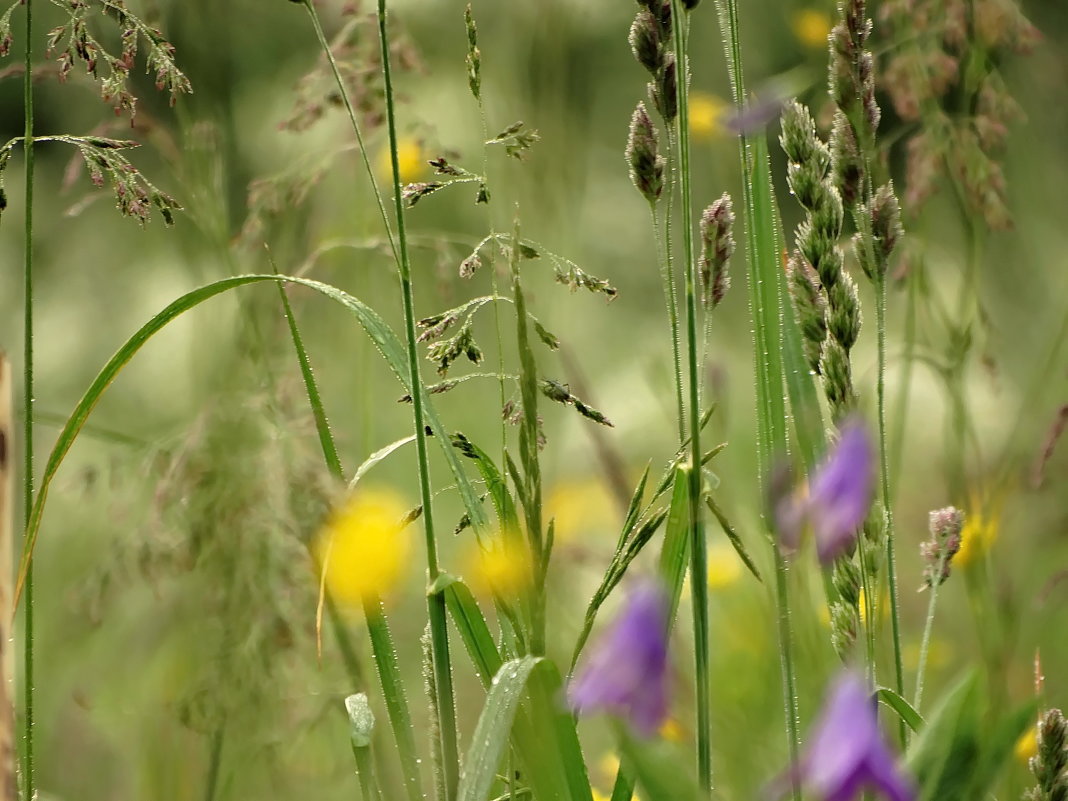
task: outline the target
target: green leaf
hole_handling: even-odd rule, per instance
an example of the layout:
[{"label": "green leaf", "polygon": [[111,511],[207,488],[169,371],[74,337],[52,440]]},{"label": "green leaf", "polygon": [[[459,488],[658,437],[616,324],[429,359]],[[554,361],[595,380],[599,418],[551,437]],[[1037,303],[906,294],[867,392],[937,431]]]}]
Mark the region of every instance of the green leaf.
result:
[{"label": "green leaf", "polygon": [[620,749],[623,761],[634,774],[643,790],[643,797],[656,801],[698,801],[705,797],[699,790],[690,760],[683,760],[677,750],[669,743],[662,740],[651,743],[634,739],[626,732],[622,732],[620,740]]},{"label": "green leaf", "polygon": [[673,494],[668,515],[664,540],[659,562],[659,573],[669,594],[671,614],[669,619],[674,620],[681,595],[683,581],[689,561],[690,528],[689,523],[689,499],[690,469],[687,465],[676,468]]},{"label": "green leaf", "polygon": [[895,711],[913,732],[919,732],[925,724],[921,715],[902,697],[892,689],[880,686],[876,694],[879,701]]},{"label": "green leaf", "polygon": [[409,436],[399,439],[374,452],[360,464],[353,477],[348,484],[348,488],[350,492],[356,487],[358,483],[368,471],[381,461],[400,448],[405,445],[415,441],[415,435],[409,435]]},{"label": "green leaf", "polygon": [[489,687],[492,678],[501,668],[502,658],[486,621],[471,591],[462,581],[443,573],[435,584],[444,593],[447,608],[476,669],[476,673],[485,687]]},{"label": "green leaf", "polygon": [[968,673],[944,695],[935,710],[930,716],[928,724],[912,744],[907,754],[907,766],[920,784],[922,801],[973,801],[967,794],[971,773],[979,752],[975,736],[979,723],[979,704],[980,698],[978,672],[973,670]]},{"label": "green leaf", "polygon": [[461,433],[457,432],[454,436],[453,442],[462,454],[473,460],[490,494],[502,532],[507,536],[516,534],[520,531],[518,514],[515,505],[504,479],[491,457]]},{"label": "green leaf", "polygon": [[[178,298],[155,316],[130,337],[105,365],[76,405],[69,419],[59,434],[42,473],[39,490],[27,522],[15,598],[17,604],[36,542],[50,486],[71,447],[104,393],[125,366],[151,338],[173,320],[212,297],[248,284],[280,281],[306,286],[344,306],[353,313],[404,387],[412,392],[404,347],[387,323],[371,308],[354,297],[333,286],[312,280],[276,275],[246,275],[227,278],[200,287]],[[450,442],[446,431],[430,402],[426,399],[424,414],[440,445],[454,477],[467,512],[476,528],[483,528],[488,520]]]},{"label": "green leaf", "polygon": [[458,792],[458,801],[485,801],[496,778],[498,766],[509,741],[517,709],[522,698],[531,673],[542,660],[538,657],[527,656],[505,663],[495,675],[469,747],[461,775]]},{"label": "green leaf", "polygon": [[705,498],[708,508],[716,518],[732,546],[745,566],[758,581],[763,581],[758,569],[738,534],[710,494],[706,494]]},{"label": "green leaf", "polygon": [[1038,700],[1033,698],[1011,713],[999,724],[979,738],[981,742],[981,754],[971,773],[971,788],[969,792],[969,798],[983,798],[994,785],[998,774],[1013,754],[1017,742],[1028,728],[1035,725],[1038,705]]}]

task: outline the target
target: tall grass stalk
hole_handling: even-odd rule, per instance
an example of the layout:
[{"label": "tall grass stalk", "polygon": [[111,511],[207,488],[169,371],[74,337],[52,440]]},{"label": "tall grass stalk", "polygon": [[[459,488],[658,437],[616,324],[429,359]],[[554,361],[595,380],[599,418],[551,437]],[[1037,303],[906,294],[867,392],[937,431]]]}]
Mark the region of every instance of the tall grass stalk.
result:
[{"label": "tall grass stalk", "polygon": [[931,583],[929,600],[924,629],[921,641],[918,659],[916,678],[915,692],[912,705],[916,712],[921,712],[921,706],[929,647],[935,614],[939,588],[947,560],[947,550],[943,548],[939,558],[936,570],[933,574],[935,580]]},{"label": "tall grass stalk", "polygon": [[[672,243],[672,226],[676,183],[675,178],[675,169],[668,169],[665,189],[666,199],[663,245],[662,280],[669,319],[671,338],[677,412],[677,426],[680,448],[685,439],[686,421],[684,394],[684,386],[681,362],[677,291],[675,283],[675,272]],[[667,146],[668,156],[674,168],[677,150],[675,133],[669,125],[667,132]],[[658,250],[661,249],[660,230],[655,204],[651,204],[655,239]]]},{"label": "tall grass stalk", "polygon": [[[24,522],[29,521],[33,507],[34,491],[34,464],[33,445],[34,423],[33,409],[34,399],[34,332],[33,213],[34,191],[34,133],[33,50],[33,0],[25,0],[24,63],[24,135],[25,173],[24,244],[24,333],[23,430],[24,463],[23,488]],[[24,706],[23,729],[23,798],[32,801],[36,798],[34,751],[34,597],[33,566],[32,561],[27,569],[25,584],[23,646],[23,686]]]},{"label": "tall grass stalk", "polygon": [[[748,134],[741,133],[739,143],[746,228],[749,295],[756,353],[758,432],[758,445],[760,480],[764,479],[774,453],[786,447],[785,414],[782,390],[782,369],[778,359],[778,343],[768,342],[767,319],[778,319],[779,309],[768,309],[762,292],[765,281],[758,258],[762,255],[775,262],[778,256],[776,252],[761,254],[759,218],[773,215],[771,190],[757,199],[755,189],[755,170],[768,170],[766,157],[758,160],[755,153],[766,153],[766,147],[755,147]],[[793,662],[791,627],[786,564],[775,536],[771,538],[776,577],[775,581],[778,631],[787,739],[792,764],[798,764],[800,745],[795,670]],[[726,59],[731,80],[733,101],[738,108],[742,108],[746,98],[741,52],[737,0],[716,0]],[[800,787],[795,780],[792,789],[794,801],[801,801]],[[774,239],[774,221],[766,220],[763,228],[770,227]],[[767,266],[769,270],[778,270],[777,262]]]},{"label": "tall grass stalk", "polygon": [[687,44],[688,26],[683,22],[687,12],[680,0],[672,0],[672,14],[678,71],[677,89],[678,109],[678,162],[680,181],[683,251],[685,262],[685,288],[687,351],[689,375],[688,398],[689,426],[692,469],[689,474],[689,501],[691,533],[691,594],[693,611],[697,713],[697,759],[700,784],[706,794],[710,794],[712,786],[711,741],[711,718],[707,560],[707,549],[702,518],[702,453],[700,443],[700,376],[698,360],[697,285],[694,249],[691,173],[690,169],[688,92],[689,68]]},{"label": "tall grass stalk", "polygon": [[[413,411],[429,581],[434,582],[440,574],[435,533],[426,438],[423,416],[423,386],[419,372],[412,283],[401,188],[393,88],[385,0],[378,0],[378,20],[393,182],[394,207],[400,258],[400,267],[406,344],[410,376]],[[457,739],[454,693],[449,651],[445,597],[440,590],[427,595],[434,677],[438,696],[438,721],[445,792],[445,801],[455,799],[459,778],[459,749]]]},{"label": "tall grass stalk", "polygon": [[[893,646],[895,689],[900,696],[903,692],[904,680],[900,625],[900,606],[896,564],[895,533],[887,440],[886,405],[886,303],[887,297],[886,276],[884,272],[878,272],[875,277],[877,324],[877,354],[878,364],[877,387],[878,425],[881,493],[886,524],[887,579],[890,599],[891,634]],[[899,733],[903,746],[908,744],[908,729],[902,720],[899,724]]]}]

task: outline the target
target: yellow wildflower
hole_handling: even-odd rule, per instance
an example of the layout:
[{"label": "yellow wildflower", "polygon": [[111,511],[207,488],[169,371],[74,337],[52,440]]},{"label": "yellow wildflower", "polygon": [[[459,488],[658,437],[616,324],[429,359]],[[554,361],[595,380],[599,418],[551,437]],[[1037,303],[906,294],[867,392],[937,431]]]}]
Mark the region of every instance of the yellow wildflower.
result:
[{"label": "yellow wildflower", "polygon": [[722,116],[729,106],[724,100],[712,94],[696,90],[689,95],[689,128],[691,136],[698,141],[709,141],[721,133],[721,124]]},{"label": "yellow wildflower", "polygon": [[484,595],[494,594],[513,594],[528,587],[532,580],[531,561],[524,544],[502,537],[495,538],[493,543],[486,548],[475,544],[467,560],[467,567],[464,574],[473,592]]},{"label": "yellow wildflower", "polygon": [[742,574],[743,568],[740,559],[731,545],[723,541],[719,541],[709,547],[707,554],[708,576],[708,584],[711,589],[723,589],[735,583]]},{"label": "yellow wildflower", "polygon": [[1018,760],[1026,765],[1030,759],[1036,755],[1038,750],[1037,726],[1031,726],[1020,736],[1015,745],[1014,754]]},{"label": "yellow wildflower", "polygon": [[[423,174],[426,164],[426,155],[420,141],[413,137],[403,137],[398,140],[397,147],[397,152],[400,181],[404,183],[410,183],[418,180]],[[378,162],[378,171],[383,176],[392,176],[392,164],[390,150],[387,143],[379,153]]]},{"label": "yellow wildflower", "polygon": [[588,536],[591,530],[603,529],[614,525],[614,509],[612,499],[603,483],[592,479],[558,483],[550,490],[545,501],[546,518],[554,518],[554,537],[557,544],[568,543]]},{"label": "yellow wildflower", "polygon": [[361,489],[352,495],[332,513],[318,533],[313,551],[321,576],[325,570],[325,586],[333,598],[342,604],[357,605],[365,598],[384,594],[394,587],[402,576],[408,564],[409,542],[400,525],[407,509],[400,497],[388,490]]},{"label": "yellow wildflower", "polygon": [[670,742],[682,742],[685,738],[685,733],[681,725],[675,717],[668,717],[661,726],[659,730],[659,735],[664,739]]},{"label": "yellow wildflower", "polygon": [[984,502],[977,493],[973,495],[966,511],[965,520],[961,535],[961,547],[953,558],[953,564],[964,568],[981,558],[998,538],[1001,520],[1001,501]]},{"label": "yellow wildflower", "polygon": [[792,24],[792,29],[795,36],[802,45],[812,48],[822,48],[828,46],[828,37],[831,31],[831,21],[829,15],[823,11],[809,8],[800,10],[793,15]]}]

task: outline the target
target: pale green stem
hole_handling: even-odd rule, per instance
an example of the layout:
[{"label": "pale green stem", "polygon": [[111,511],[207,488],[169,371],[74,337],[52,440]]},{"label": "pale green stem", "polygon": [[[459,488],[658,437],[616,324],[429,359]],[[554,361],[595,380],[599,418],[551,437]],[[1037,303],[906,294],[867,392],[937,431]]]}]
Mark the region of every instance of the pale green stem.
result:
[{"label": "pale green stem", "polygon": [[[885,379],[887,358],[886,347],[886,275],[880,272],[875,279],[877,322],[878,375],[877,382],[878,424],[881,493],[886,521],[886,541],[887,579],[890,597],[891,634],[893,644],[895,689],[900,696],[903,692],[904,678],[900,623],[900,605],[896,563],[895,532],[887,441],[886,408],[886,383]],[[903,721],[899,721],[899,733],[903,747],[908,745],[908,730]],[[874,609],[869,602],[869,610]]]},{"label": "pale green stem", "polygon": [[[427,559],[428,577],[431,583],[440,575],[435,532],[423,407],[424,389],[419,371],[412,281],[401,192],[397,145],[395,102],[393,90],[385,0],[378,0],[378,19],[393,181],[394,204],[400,260],[400,270],[407,351],[411,390]],[[452,801],[456,796],[459,774],[459,749],[457,739],[454,694],[448,642],[447,620],[444,593],[437,591],[428,594],[427,599],[431,634],[433,670],[439,697],[438,712],[445,791],[445,801]]]},{"label": "pale green stem", "polygon": [[[677,425],[680,447],[685,438],[686,418],[684,395],[684,385],[681,362],[677,291],[675,280],[674,253],[672,245],[672,228],[676,182],[674,173],[678,167],[676,156],[676,138],[672,127],[668,125],[667,132],[669,166],[667,172],[665,223],[664,222],[663,259],[661,266],[661,276],[670,326],[677,412]],[[656,215],[655,204],[651,204],[654,226],[654,236],[660,249],[658,220]]]},{"label": "pale green stem", "polygon": [[710,795],[712,787],[711,740],[711,718],[707,554],[702,519],[701,493],[702,489],[702,454],[700,446],[700,375],[698,361],[697,307],[689,144],[688,117],[688,80],[689,76],[686,27],[683,22],[685,11],[680,0],[672,0],[672,15],[676,45],[678,117],[677,122],[683,241],[683,256],[685,260],[685,281],[687,348],[689,375],[689,426],[692,466],[689,491],[691,535],[691,590],[693,610],[697,715],[697,759],[699,780],[706,795]]},{"label": "pale green stem", "polygon": [[924,630],[921,641],[917,669],[915,695],[912,706],[917,712],[921,712],[921,706],[930,641],[935,613],[939,587],[942,582],[942,576],[946,562],[946,552],[943,546],[939,559],[933,583],[930,588],[930,595]]}]

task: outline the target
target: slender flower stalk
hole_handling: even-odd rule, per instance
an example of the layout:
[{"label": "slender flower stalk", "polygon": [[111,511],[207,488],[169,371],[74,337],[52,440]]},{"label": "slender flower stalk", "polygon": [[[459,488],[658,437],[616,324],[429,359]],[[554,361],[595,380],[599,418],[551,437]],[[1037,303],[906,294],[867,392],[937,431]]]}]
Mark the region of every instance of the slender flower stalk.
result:
[{"label": "slender flower stalk", "polygon": [[[33,26],[33,0],[25,0],[24,113],[25,120],[24,137],[25,169],[24,252],[24,345],[23,426],[24,471],[23,480],[24,524],[31,518],[34,495],[33,409],[34,401],[34,295],[33,246],[34,157]],[[34,733],[35,721],[34,696],[34,561],[27,565],[24,587],[23,682],[24,709],[23,714],[23,798],[32,800],[36,798]]]},{"label": "slender flower stalk", "polygon": [[913,708],[920,712],[929,645],[933,626],[939,587],[949,577],[951,560],[961,548],[964,515],[953,506],[930,512],[929,527],[931,539],[921,544],[921,553],[927,563],[924,574],[926,586],[931,589],[925,625],[920,648]]},{"label": "slender flower stalk", "polygon": [[[391,58],[387,28],[386,0],[378,0],[378,20],[393,181],[394,208],[400,259],[399,263],[414,422],[427,559],[428,578],[431,583],[440,576],[435,530],[423,409],[424,389],[419,371],[412,280],[401,188],[396,125],[395,102],[392,85]],[[459,749],[457,739],[454,694],[448,642],[447,620],[444,595],[440,592],[430,592],[427,596],[435,684],[438,694],[439,725],[446,801],[455,799],[459,778]]]},{"label": "slender flower stalk", "polygon": [[707,549],[702,518],[702,460],[700,420],[700,376],[698,360],[698,283],[696,268],[690,158],[688,91],[689,76],[688,33],[685,19],[688,12],[681,0],[672,0],[672,15],[677,71],[675,83],[678,110],[677,127],[685,281],[687,351],[689,375],[688,402],[691,461],[689,500],[691,535],[691,589],[694,625],[697,714],[697,757],[699,781],[705,792],[710,793],[712,788],[710,671],[707,566]]}]

